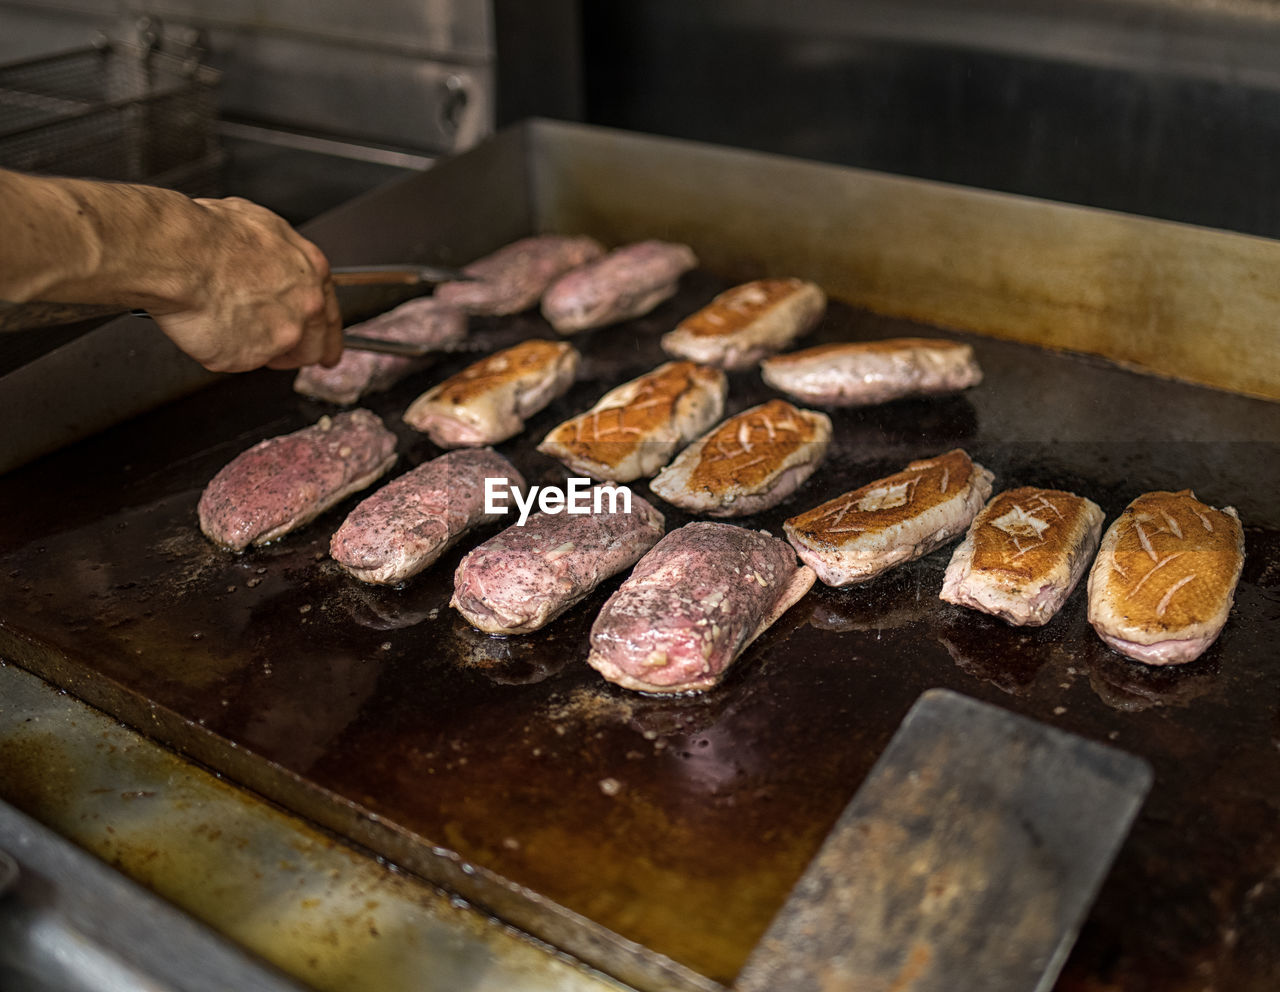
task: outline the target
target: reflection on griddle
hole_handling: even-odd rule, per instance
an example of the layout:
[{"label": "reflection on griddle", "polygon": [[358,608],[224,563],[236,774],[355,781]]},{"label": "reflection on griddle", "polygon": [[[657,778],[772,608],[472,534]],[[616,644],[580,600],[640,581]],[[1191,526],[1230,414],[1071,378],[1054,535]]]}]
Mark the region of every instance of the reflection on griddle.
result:
[{"label": "reflection on griddle", "polygon": [[868,582],[833,590],[816,583],[813,592],[793,610],[808,609],[807,621],[813,628],[838,633],[870,631],[877,632],[901,628],[927,619],[939,610],[937,592],[949,552],[941,550],[923,559],[900,566]]},{"label": "reflection on griddle", "polygon": [[903,399],[871,407],[831,410],[833,429],[841,431],[842,444],[867,459],[893,456],[902,445],[916,445],[924,438],[939,451],[962,445],[977,433],[978,426],[977,415],[969,399],[962,394],[941,397]]},{"label": "reflection on griddle", "polygon": [[1054,652],[1057,638],[1055,633],[1044,628],[1018,629],[975,611],[951,606],[954,617],[944,622],[937,637],[957,666],[973,677],[987,682],[1012,695],[1026,695],[1030,690],[1039,671]]},{"label": "reflection on griddle", "polygon": [[[242,740],[250,750],[267,755],[303,773],[327,752],[375,693],[382,670],[385,645],[368,652],[352,652],[339,642],[327,646],[317,630],[327,623],[327,596],[316,589],[309,589],[293,577],[296,568],[285,567],[273,592],[260,599],[254,607],[247,628],[257,633],[233,651],[227,644],[223,649],[240,662],[236,679],[225,686],[220,703],[221,710],[210,722],[219,732]],[[315,559],[315,554],[291,556],[292,560]]]},{"label": "reflection on griddle", "polygon": [[225,731],[234,733],[251,748],[304,773],[326,754],[344,730],[358,715],[375,691],[381,669],[378,663],[341,654],[309,658],[304,671],[265,663],[255,666],[227,707]]},{"label": "reflection on griddle", "polygon": [[661,695],[646,693],[633,693],[610,685],[607,691],[619,695],[625,694],[629,698],[631,713],[630,725],[641,732],[649,740],[701,734],[722,720],[731,704],[740,700],[741,690],[735,686],[720,685],[701,693],[689,695]]},{"label": "reflection on griddle", "polygon": [[[451,635],[457,663],[478,669],[492,682],[505,685],[529,685],[538,683],[557,674],[566,666],[573,656],[567,645],[565,651],[548,651],[546,643],[521,635],[492,635],[475,629],[451,611],[452,617]],[[551,639],[555,634],[548,634],[544,639]]]},{"label": "reflection on griddle", "polygon": [[1090,685],[1101,700],[1112,708],[1126,712],[1136,712],[1155,707],[1185,707],[1214,688],[1220,675],[1219,654],[1212,649],[1194,662],[1181,665],[1153,666],[1130,660],[1112,651],[1098,639],[1080,654],[1089,675]]},{"label": "reflection on griddle", "polygon": [[[503,318],[476,316],[469,318],[469,330],[464,342],[450,350],[472,354],[488,354],[513,346],[529,337],[529,329],[524,323]],[[553,338],[554,334],[546,333],[547,338]]]},{"label": "reflection on griddle", "polygon": [[374,630],[394,630],[412,627],[439,615],[439,608],[415,603],[400,590],[368,585],[353,579],[347,582],[341,601],[353,621],[363,627]]},{"label": "reflection on griddle", "polygon": [[808,616],[808,622],[816,629],[835,632],[868,631],[879,631],[899,628],[922,619],[926,609],[933,608],[933,604],[924,603],[912,597],[899,602],[877,605],[874,599],[858,598],[858,591],[849,591],[847,601],[823,600],[814,602]]}]

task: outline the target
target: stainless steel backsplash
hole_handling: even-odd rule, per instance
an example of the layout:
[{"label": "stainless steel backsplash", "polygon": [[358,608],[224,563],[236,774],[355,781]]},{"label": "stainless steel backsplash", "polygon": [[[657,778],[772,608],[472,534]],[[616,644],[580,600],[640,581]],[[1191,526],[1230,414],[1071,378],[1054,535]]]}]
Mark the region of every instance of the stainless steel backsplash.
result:
[{"label": "stainless steel backsplash", "polygon": [[[0,62],[82,46],[100,32],[113,37],[129,36],[139,18],[200,30],[208,48],[208,61],[223,72],[220,107],[222,116],[335,138],[438,155],[464,150],[492,131],[499,120],[497,63],[503,57],[512,108],[527,106],[530,92],[551,94],[545,112],[573,116],[577,79],[574,4],[559,0],[540,5],[536,18],[512,0],[274,0],[270,5],[245,0],[0,0]],[[520,68],[529,57],[541,63],[535,72]]]}]

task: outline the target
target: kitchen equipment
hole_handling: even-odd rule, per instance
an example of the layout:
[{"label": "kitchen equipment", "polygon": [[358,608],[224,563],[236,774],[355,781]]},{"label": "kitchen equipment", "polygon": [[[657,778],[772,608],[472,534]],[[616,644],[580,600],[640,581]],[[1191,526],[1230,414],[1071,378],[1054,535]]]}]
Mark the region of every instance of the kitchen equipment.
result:
[{"label": "kitchen equipment", "polygon": [[216,132],[217,91],[222,74],[200,62],[200,50],[190,44],[163,51],[160,40],[144,31],[137,44],[110,42],[0,65],[0,166],[22,171],[145,183],[177,189],[199,196],[219,195],[224,157]]},{"label": "kitchen equipment", "polygon": [[947,690],[929,690],[917,701],[760,941],[733,987],[740,992],[784,989],[795,992],[840,988],[871,992],[1028,992],[1051,989],[1088,910],[1151,784],[1151,767],[1143,760]]},{"label": "kitchen equipment", "polygon": [[[1263,274],[1280,258],[1272,242],[851,170],[561,124],[533,123],[332,213],[303,229],[339,264],[439,246],[441,261],[476,258],[531,232],[588,233],[612,245],[656,234],[691,243],[704,264],[651,316],[575,339],[584,356],[580,381],[502,449],[529,479],[562,479],[531,442],[612,386],[663,361],[658,337],[730,284],[770,273],[816,278],[834,300],[809,342],[960,333],[974,346],[986,380],[965,395],[834,413],[835,440],[825,466],[786,504],[750,522],[775,532],[787,515],[937,451],[962,445],[1006,486],[1033,484],[1078,490],[1115,516],[1139,488],[1194,486],[1204,500],[1236,506],[1246,524],[1246,565],[1232,618],[1213,650],[1183,670],[1146,670],[1109,653],[1086,623],[1081,590],[1046,628],[1022,631],[936,601],[946,553],[941,551],[854,590],[816,589],[750,648],[718,691],[696,699],[652,699],[608,687],[582,665],[589,622],[611,585],[535,636],[497,640],[477,635],[448,609],[448,579],[464,547],[401,591],[361,588],[325,559],[328,538],[349,503],[276,544],[232,557],[209,546],[193,525],[198,492],[224,463],[259,439],[309,424],[333,408],[292,394],[289,376],[266,372],[231,378],[0,478],[0,653],[222,773],[641,989],[713,989],[732,980],[915,699],[928,688],[949,687],[1140,755],[1155,768],[1154,788],[1058,982],[1072,992],[1105,981],[1175,988],[1184,975],[1211,971],[1235,989],[1270,989],[1280,968],[1271,872],[1280,856],[1280,774],[1271,758],[1280,659],[1269,649],[1280,593],[1279,406],[1243,395],[1276,389]],[[10,465],[34,438],[119,419],[176,392],[139,320],[106,325],[99,354],[69,351],[0,380],[5,408],[29,411],[1,452]],[[398,430],[406,469],[435,453],[396,419],[421,388],[460,369],[469,357],[451,356],[367,403]],[[535,313],[476,321],[476,333],[508,341],[549,332]],[[731,376],[730,414],[770,396],[752,371]],[[1055,349],[1087,349],[1220,387],[1210,390]],[[1143,260],[1141,287],[1126,285],[1116,264],[1125,250]]]}]

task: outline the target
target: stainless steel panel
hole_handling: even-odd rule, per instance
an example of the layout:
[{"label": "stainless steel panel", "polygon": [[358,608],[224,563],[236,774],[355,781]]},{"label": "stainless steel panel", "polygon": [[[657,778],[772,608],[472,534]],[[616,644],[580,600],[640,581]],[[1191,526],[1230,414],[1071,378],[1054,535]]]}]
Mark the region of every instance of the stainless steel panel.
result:
[{"label": "stainless steel panel", "polygon": [[[513,931],[457,899],[374,860],[191,763],[20,669],[0,661],[0,798],[235,943],[320,992],[609,992],[621,987]],[[19,948],[0,946],[0,989],[31,992],[27,986],[7,984],[6,963]],[[9,906],[0,877],[0,930],[4,930]],[[219,988],[245,992],[247,984],[225,980]]]},{"label": "stainless steel panel", "polygon": [[488,66],[428,61],[416,55],[354,48],[332,41],[233,29],[216,29],[209,34],[216,64],[223,69],[222,107],[224,116],[254,119],[361,140],[435,152],[457,151],[468,147],[493,128],[493,72]]},{"label": "stainless steel panel", "polygon": [[338,0],[273,0],[268,4],[253,0],[5,0],[0,9],[23,13],[94,21],[103,25],[141,15],[186,24],[245,28],[264,33],[285,33],[324,38],[354,46],[373,44],[401,50],[440,54],[449,53],[459,60],[482,61],[488,58],[494,46],[491,7],[489,0],[374,0],[362,4]]},{"label": "stainless steel panel", "polygon": [[196,391],[216,378],[183,353],[148,320],[124,316],[75,339],[0,378],[3,410],[17,412],[7,418],[8,426],[0,440],[0,473],[136,414]]},{"label": "stainless steel panel", "polygon": [[483,62],[490,58],[494,45],[491,7],[488,0],[375,0],[356,4],[345,0],[273,0],[268,5],[256,0],[145,0],[137,6],[164,19],[193,24],[248,29],[264,34],[288,34],[327,39],[353,48],[371,45],[462,61]]},{"label": "stainless steel panel", "polygon": [[34,9],[0,2],[0,61],[7,62],[80,47],[92,40],[96,32],[112,22],[115,15],[109,4],[104,3],[102,12]]},{"label": "stainless steel panel", "polygon": [[301,987],[270,971],[225,940],[202,927],[6,803],[0,802],[0,843],[13,856],[4,858],[12,880],[0,909],[0,987],[27,992],[209,992],[232,988],[246,992],[303,992]]},{"label": "stainless steel panel", "polygon": [[589,233],[617,245],[654,234],[691,244],[705,268],[739,280],[781,271],[814,279],[832,296],[882,314],[1053,348],[1096,354],[1156,373],[1280,401],[1280,341],[1275,332],[1278,296],[1270,275],[1280,264],[1280,242],[1191,226],[847,168],[607,130],[546,122],[534,129],[536,202],[548,228]]}]

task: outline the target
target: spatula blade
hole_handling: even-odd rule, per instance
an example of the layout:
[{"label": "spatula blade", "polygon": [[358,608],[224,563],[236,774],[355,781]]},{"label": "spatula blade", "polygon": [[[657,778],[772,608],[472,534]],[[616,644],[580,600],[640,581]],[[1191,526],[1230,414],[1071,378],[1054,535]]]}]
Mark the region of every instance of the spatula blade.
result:
[{"label": "spatula blade", "polygon": [[843,990],[862,992],[1026,992],[1050,988],[1151,784],[1151,769],[1142,759],[947,690],[930,690],[919,698],[756,948],[733,987],[741,992]]}]

